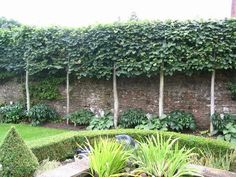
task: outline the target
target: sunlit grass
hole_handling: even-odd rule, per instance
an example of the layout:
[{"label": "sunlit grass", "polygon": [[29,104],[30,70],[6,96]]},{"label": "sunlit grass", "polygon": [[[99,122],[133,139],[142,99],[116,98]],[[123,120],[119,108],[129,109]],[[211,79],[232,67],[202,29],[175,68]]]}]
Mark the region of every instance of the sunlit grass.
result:
[{"label": "sunlit grass", "polygon": [[16,128],[25,141],[37,140],[43,138],[52,136],[57,135],[61,133],[67,132],[65,131],[67,130],[56,129],[40,127],[34,127],[30,125],[22,124],[0,124],[0,142],[2,142],[2,141],[5,136],[7,132],[12,126],[16,127]]}]

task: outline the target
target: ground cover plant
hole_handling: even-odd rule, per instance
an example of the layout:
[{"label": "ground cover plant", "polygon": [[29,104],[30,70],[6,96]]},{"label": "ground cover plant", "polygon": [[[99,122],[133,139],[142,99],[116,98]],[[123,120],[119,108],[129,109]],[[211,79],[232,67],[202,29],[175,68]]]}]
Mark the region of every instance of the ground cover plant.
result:
[{"label": "ground cover plant", "polygon": [[48,122],[57,120],[59,118],[59,114],[52,108],[47,105],[43,104],[36,104],[38,105],[34,105],[27,113],[27,117],[28,116],[31,122],[31,124],[35,126],[38,125]]},{"label": "ground cover plant", "polygon": [[80,110],[73,112],[65,116],[65,119],[67,119],[72,122],[76,125],[89,125],[93,117],[95,116],[94,113],[89,110],[85,109],[80,109]]}]

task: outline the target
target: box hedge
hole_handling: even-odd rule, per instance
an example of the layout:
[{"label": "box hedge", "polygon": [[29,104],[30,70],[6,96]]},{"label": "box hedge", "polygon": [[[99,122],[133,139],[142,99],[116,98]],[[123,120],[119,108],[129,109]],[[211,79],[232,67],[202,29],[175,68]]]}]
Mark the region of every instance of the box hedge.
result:
[{"label": "box hedge", "polygon": [[39,164],[37,159],[35,156],[25,143],[13,126],[8,132],[0,148],[0,163],[2,166],[2,168],[0,172],[0,176],[3,177],[30,177],[33,175]]},{"label": "box hedge", "polygon": [[48,158],[51,160],[62,160],[73,156],[75,150],[79,145],[83,145],[86,141],[86,139],[91,140],[100,136],[104,136],[113,137],[118,134],[127,134],[138,140],[139,140],[150,135],[154,135],[158,132],[162,134],[165,137],[179,138],[178,139],[180,146],[184,146],[188,148],[195,148],[195,150],[207,148],[211,149],[214,153],[220,152],[224,152],[236,149],[236,145],[228,142],[207,138],[191,135],[172,132],[162,132],[153,130],[149,130],[123,129],[116,130],[92,131],[68,132],[39,140],[29,141],[27,142],[33,152],[40,161]]}]

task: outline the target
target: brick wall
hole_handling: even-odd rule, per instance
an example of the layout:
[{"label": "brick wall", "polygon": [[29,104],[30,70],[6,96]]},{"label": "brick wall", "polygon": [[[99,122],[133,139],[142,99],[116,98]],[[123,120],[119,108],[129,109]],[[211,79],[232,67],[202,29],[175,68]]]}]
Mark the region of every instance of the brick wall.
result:
[{"label": "brick wall", "polygon": [[[180,75],[181,74],[165,78],[164,101],[164,112],[167,113],[173,110],[178,109],[189,111],[195,115],[197,123],[202,129],[210,127],[209,126],[210,96],[210,82],[211,74],[202,74],[190,76]],[[127,108],[141,108],[150,113],[158,113],[158,105],[159,77],[145,78],[131,78],[127,79],[121,78],[118,79],[118,91],[121,111]],[[111,110],[113,102],[112,91],[112,81],[89,79],[82,79],[72,84],[71,91],[71,111],[74,111],[80,107],[93,108],[98,111],[100,109],[106,109]],[[232,101],[228,90],[227,89],[227,83],[233,78],[235,78],[236,74],[228,72],[226,73],[222,73],[216,72],[215,96],[216,98],[215,102],[216,106],[216,111],[236,113],[236,101]],[[53,101],[48,103],[56,108],[61,114],[65,114],[66,108],[65,98],[61,100]],[[65,97],[65,86],[61,86],[60,89],[61,94]],[[0,95],[2,90],[3,86],[0,86]],[[8,92],[12,92],[10,88]]]}]

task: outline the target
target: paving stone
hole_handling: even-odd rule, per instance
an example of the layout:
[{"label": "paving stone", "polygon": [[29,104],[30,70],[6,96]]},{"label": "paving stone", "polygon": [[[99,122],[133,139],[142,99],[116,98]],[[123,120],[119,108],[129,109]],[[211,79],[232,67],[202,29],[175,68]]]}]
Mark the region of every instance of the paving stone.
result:
[{"label": "paving stone", "polygon": [[74,162],[70,163],[67,164],[54,169],[49,171],[47,171],[37,176],[38,177],[77,177],[84,173],[88,171],[89,169],[88,159],[82,159]]},{"label": "paving stone", "polygon": [[236,177],[236,173],[231,172],[223,170],[211,168],[198,165],[191,165],[191,167],[193,167],[197,169],[198,171],[199,169],[200,174],[204,176],[205,177]]}]

